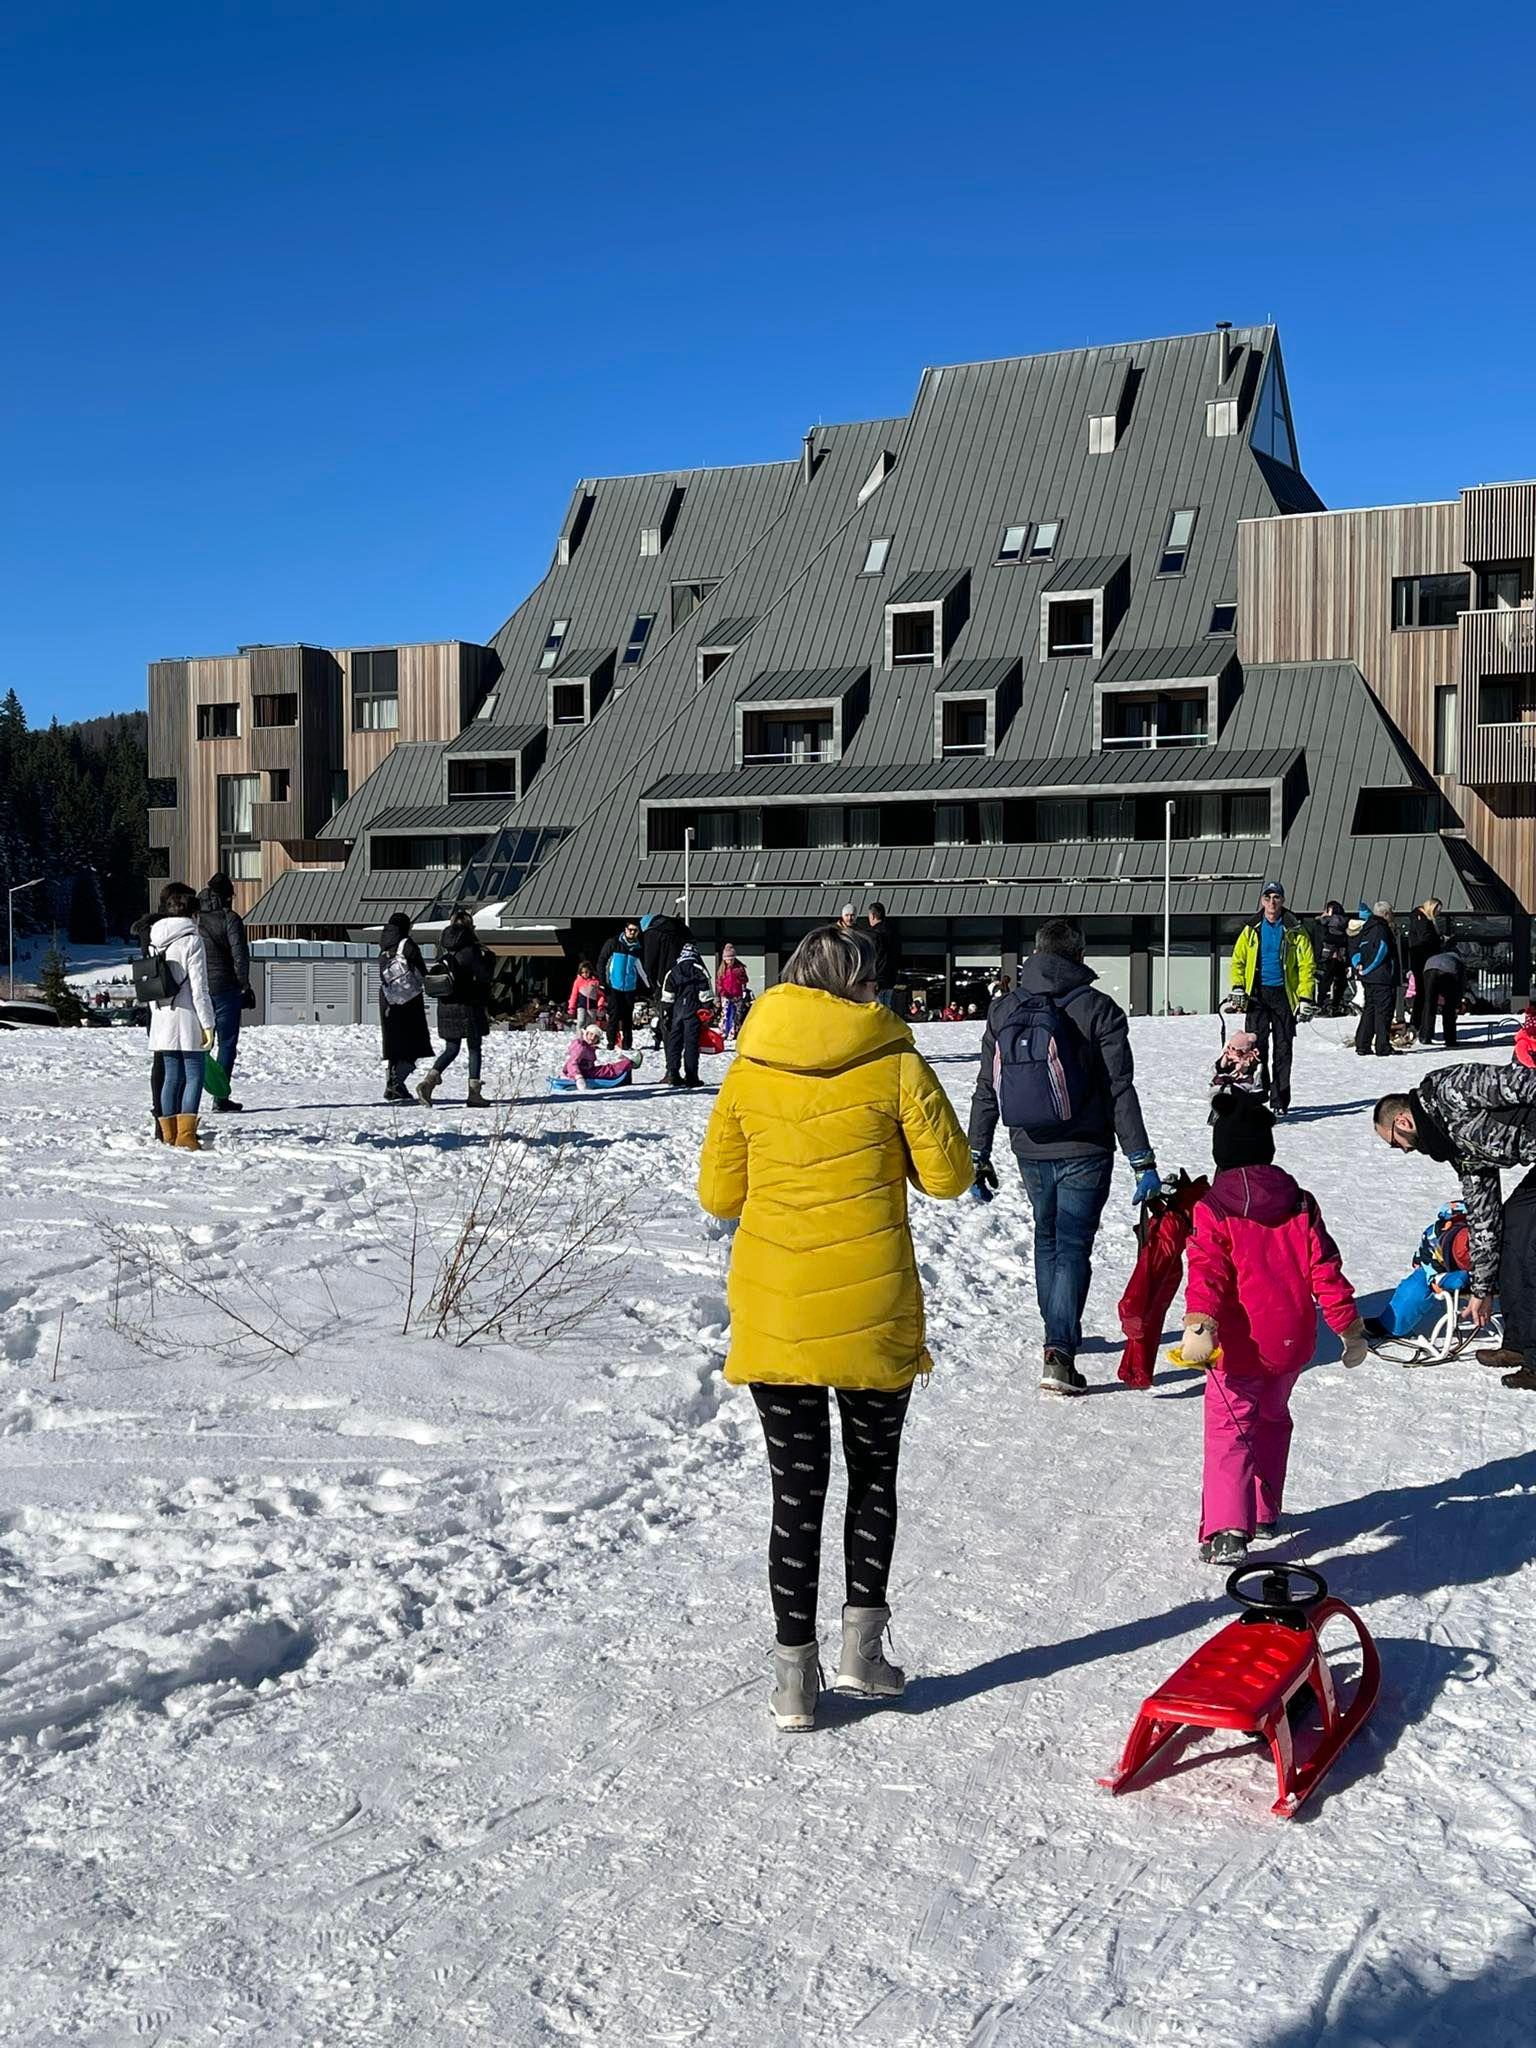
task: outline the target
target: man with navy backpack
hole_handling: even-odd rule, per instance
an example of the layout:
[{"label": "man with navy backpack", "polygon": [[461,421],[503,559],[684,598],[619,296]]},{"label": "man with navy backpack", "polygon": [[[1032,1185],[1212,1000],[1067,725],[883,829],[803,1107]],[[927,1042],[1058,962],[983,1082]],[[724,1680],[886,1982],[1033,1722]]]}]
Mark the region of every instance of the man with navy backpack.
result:
[{"label": "man with navy backpack", "polygon": [[1140,1204],[1156,1192],[1160,1182],[1136,1090],[1126,1014],[1083,963],[1084,935],[1069,919],[1050,919],[1039,928],[1034,953],[1021,965],[1016,988],[990,1005],[969,1124],[978,1198],[989,1201],[998,1181],[989,1160],[999,1119],[1006,1126],[1034,1217],[1036,1290],[1046,1330],[1041,1391],[1062,1395],[1081,1394],[1088,1384],[1075,1365],[1091,1278],[1093,1245],[1111,1184],[1116,1141],[1137,1177],[1133,1201]]}]

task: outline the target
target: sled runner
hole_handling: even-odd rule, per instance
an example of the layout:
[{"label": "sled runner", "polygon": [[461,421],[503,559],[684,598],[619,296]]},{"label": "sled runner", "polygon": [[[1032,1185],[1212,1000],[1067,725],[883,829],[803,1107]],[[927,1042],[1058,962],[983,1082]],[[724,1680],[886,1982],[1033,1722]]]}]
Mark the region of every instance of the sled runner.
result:
[{"label": "sled runner", "polygon": [[[1142,1705],[1116,1773],[1100,1783],[1117,1795],[1191,1728],[1227,1729],[1263,1736],[1274,1758],[1279,1793],[1271,1811],[1280,1818],[1294,1815],[1371,1713],[1380,1688],[1380,1658],[1362,1621],[1347,1604],[1329,1596],[1325,1580],[1315,1571],[1295,1565],[1268,1564],[1241,1566],[1226,1579],[1226,1591],[1246,1611],[1193,1653]],[[1348,1703],[1340,1707],[1320,1632],[1332,1619],[1345,1618],[1359,1637],[1360,1669]],[[1259,1580],[1257,1594],[1244,1591],[1244,1581]]]},{"label": "sled runner", "polygon": [[1405,1366],[1428,1366],[1445,1363],[1503,1340],[1500,1318],[1482,1329],[1463,1319],[1463,1307],[1469,1293],[1470,1240],[1463,1201],[1445,1204],[1424,1231],[1410,1269],[1367,1332],[1373,1351],[1385,1360]]},{"label": "sled runner", "polygon": [[1491,1323],[1480,1328],[1464,1318],[1463,1309],[1469,1279],[1465,1273],[1458,1272],[1423,1278],[1428,1303],[1436,1305],[1437,1313],[1429,1327],[1381,1337],[1372,1341],[1372,1350],[1384,1360],[1407,1367],[1423,1367],[1447,1363],[1484,1348],[1502,1344],[1502,1320],[1496,1315]]}]

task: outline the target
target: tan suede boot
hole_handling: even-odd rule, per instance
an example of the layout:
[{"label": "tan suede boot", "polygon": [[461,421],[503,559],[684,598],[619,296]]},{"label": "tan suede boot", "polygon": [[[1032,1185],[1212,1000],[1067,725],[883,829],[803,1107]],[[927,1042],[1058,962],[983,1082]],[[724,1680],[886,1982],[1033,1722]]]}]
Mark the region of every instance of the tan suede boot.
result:
[{"label": "tan suede boot", "polygon": [[174,1147],[177,1142],[176,1117],[160,1117],[156,1118],[158,1141]]},{"label": "tan suede boot", "polygon": [[196,1152],[201,1150],[198,1134],[199,1119],[197,1113],[181,1113],[175,1119],[176,1131],[174,1141],[177,1148]]}]

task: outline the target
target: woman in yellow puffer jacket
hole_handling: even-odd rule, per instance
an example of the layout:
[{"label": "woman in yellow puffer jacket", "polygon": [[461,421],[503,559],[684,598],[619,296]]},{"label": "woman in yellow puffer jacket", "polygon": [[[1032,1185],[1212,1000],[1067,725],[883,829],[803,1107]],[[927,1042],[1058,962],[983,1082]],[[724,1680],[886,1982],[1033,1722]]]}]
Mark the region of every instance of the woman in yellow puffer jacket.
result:
[{"label": "woman in yellow puffer jacket", "polygon": [[967,1192],[974,1173],[968,1142],[936,1077],[915,1049],[909,1028],[877,1002],[873,946],[865,932],[830,925],[809,935],[790,958],[781,983],[753,1004],[711,1118],[700,1167],[700,1202],[717,1218],[739,1219],[728,1286],[733,1331],[725,1377],[750,1385],[766,1434],[774,1494],[769,1574],[777,1627],[773,1712],[781,1729],[812,1727],[819,1683],[816,1625],[821,1523],[832,1458],[827,1389],[837,1392],[849,1479],[844,1545],[848,1592],[836,1688],[882,1697],[901,1693],[905,1676],[883,1656],[887,1585],[896,1527],[895,1479],[902,1427],[913,1380],[929,1370],[922,1296],[907,1214],[907,1182],[940,1199]]}]

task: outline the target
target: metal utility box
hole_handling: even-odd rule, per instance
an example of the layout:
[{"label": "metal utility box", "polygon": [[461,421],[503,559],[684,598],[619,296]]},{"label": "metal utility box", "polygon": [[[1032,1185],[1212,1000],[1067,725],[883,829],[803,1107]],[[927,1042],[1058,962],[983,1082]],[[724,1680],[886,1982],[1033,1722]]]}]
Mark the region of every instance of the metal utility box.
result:
[{"label": "metal utility box", "polygon": [[257,1000],[252,1023],[280,1025],[316,1024],[350,1025],[372,1020],[377,1015],[378,961],[376,948],[337,942],[259,941],[252,945],[252,984]]}]

